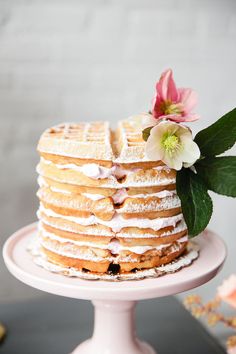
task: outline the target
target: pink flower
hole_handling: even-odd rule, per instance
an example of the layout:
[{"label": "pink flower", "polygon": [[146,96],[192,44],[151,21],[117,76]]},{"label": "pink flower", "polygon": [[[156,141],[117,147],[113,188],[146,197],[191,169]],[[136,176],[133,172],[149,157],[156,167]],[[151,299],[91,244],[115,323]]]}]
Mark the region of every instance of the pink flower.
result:
[{"label": "pink flower", "polygon": [[177,122],[188,122],[197,120],[200,117],[192,112],[197,102],[197,97],[196,92],[189,88],[176,88],[175,83],[172,76],[172,70],[168,69],[162,74],[160,79],[156,86],[156,95],[153,101],[153,106],[152,113],[155,119],[166,119],[171,120]]},{"label": "pink flower", "polygon": [[229,304],[233,307],[236,308],[236,275],[232,275],[227,279],[223,282],[223,283],[218,289],[218,294],[221,299],[225,302]]}]

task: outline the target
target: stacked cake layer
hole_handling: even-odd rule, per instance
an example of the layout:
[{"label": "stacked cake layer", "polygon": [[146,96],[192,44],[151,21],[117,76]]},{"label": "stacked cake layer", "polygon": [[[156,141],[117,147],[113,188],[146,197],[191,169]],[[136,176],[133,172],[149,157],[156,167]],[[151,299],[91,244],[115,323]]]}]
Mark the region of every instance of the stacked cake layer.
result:
[{"label": "stacked cake layer", "polygon": [[63,124],[46,130],[39,141],[38,148],[41,158],[37,170],[39,174],[39,187],[38,196],[40,200],[40,207],[38,213],[39,221],[39,231],[38,236],[42,251],[47,257],[50,262],[66,267],[71,267],[81,270],[99,273],[116,272],[128,272],[140,269],[152,268],[172,261],[185,251],[187,243],[187,230],[181,211],[180,202],[175,189],[175,171],[168,168],[160,161],[147,161],[144,152],[145,143],[142,138],[142,127],[134,120],[120,121],[116,130],[112,132],[107,122],[99,122],[71,124]]}]

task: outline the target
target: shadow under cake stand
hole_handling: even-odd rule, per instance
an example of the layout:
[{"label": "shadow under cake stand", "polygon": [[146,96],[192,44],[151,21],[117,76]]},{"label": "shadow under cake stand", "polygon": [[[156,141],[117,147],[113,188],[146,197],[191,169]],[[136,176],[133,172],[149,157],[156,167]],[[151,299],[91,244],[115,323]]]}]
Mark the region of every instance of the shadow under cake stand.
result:
[{"label": "shadow under cake stand", "polygon": [[199,258],[194,261],[192,265],[172,274],[168,274],[158,278],[130,281],[115,282],[86,280],[73,277],[68,277],[58,274],[50,272],[38,266],[33,262],[31,254],[26,250],[32,236],[36,233],[36,224],[32,224],[21,229],[11,236],[4,245],[3,254],[5,262],[10,272],[17,278],[28,285],[46,292],[67,297],[81,299],[92,300],[95,310],[95,318],[94,329],[92,338],[82,343],[71,354],[156,354],[155,350],[148,344],[139,340],[135,335],[134,312],[136,301],[146,299],[176,294],[196,287],[205,283],[214,277],[221,268],[226,257],[226,248],[222,240],[212,232],[208,231],[199,236],[195,239],[200,248],[200,253]]}]

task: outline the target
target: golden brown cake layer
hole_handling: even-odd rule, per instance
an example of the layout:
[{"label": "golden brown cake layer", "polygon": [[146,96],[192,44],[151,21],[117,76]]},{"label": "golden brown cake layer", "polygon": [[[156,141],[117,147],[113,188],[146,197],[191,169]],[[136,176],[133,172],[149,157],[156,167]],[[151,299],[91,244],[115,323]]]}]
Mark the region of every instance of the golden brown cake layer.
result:
[{"label": "golden brown cake layer", "polygon": [[[153,256],[142,256],[139,260],[130,262],[126,261],[119,261],[111,263],[111,261],[104,259],[97,262],[81,259],[77,259],[70,257],[63,256],[59,254],[53,252],[43,247],[42,248],[43,253],[45,254],[52,263],[65,267],[71,267],[81,271],[82,270],[86,271],[88,270],[95,273],[109,273],[110,270],[112,274],[118,272],[122,273],[129,272],[133,271],[137,269],[146,269],[155,267],[163,265],[171,262],[175,259],[183,254],[186,249],[187,243],[182,244],[180,248],[166,254]],[[118,267],[115,266],[118,265]]]}]

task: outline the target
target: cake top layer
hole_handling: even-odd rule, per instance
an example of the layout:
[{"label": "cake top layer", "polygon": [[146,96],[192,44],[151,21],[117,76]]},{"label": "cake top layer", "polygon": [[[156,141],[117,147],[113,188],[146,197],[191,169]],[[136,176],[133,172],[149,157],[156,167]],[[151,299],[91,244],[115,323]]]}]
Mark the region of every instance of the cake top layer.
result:
[{"label": "cake top layer", "polygon": [[134,119],[126,119],[118,122],[117,128],[112,132],[109,122],[105,121],[73,123],[63,123],[48,129],[43,133],[39,141],[38,148],[39,152],[84,159],[109,161],[123,163],[139,162],[144,161],[149,161],[149,159],[145,157],[145,142],[142,137],[142,127],[141,123]]}]

